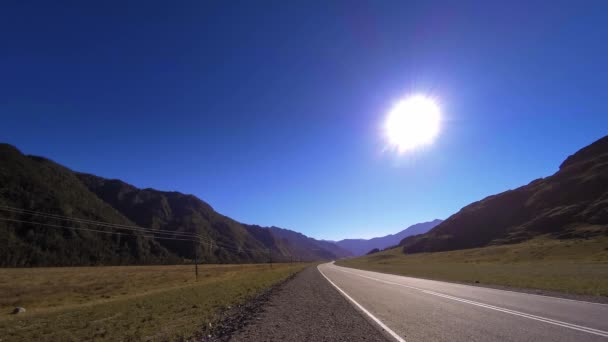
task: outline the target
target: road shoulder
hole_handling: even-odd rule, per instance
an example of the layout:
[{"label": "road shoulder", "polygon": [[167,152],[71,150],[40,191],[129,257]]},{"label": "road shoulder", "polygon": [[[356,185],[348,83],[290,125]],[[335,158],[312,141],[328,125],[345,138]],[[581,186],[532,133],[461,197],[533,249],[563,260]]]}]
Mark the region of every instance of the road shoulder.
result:
[{"label": "road shoulder", "polygon": [[203,338],[204,340],[223,341],[370,341],[387,342],[386,338],[373,326],[321,275],[316,267],[309,267],[296,275],[293,279],[273,290],[259,310],[252,310],[249,315],[238,330],[229,335]]}]

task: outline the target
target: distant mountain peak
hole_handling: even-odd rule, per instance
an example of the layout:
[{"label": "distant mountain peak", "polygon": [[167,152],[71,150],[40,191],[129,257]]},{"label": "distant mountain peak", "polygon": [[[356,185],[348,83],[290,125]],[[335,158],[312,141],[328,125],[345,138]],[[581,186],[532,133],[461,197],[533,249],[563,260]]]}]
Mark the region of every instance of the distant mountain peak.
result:
[{"label": "distant mountain peak", "polygon": [[439,218],[433,220],[412,225],[399,232],[380,237],[377,237],[369,239],[345,239],[335,242],[338,246],[350,251],[355,255],[364,255],[374,249],[382,249],[397,245],[406,237],[415,235],[425,233],[442,222]]}]

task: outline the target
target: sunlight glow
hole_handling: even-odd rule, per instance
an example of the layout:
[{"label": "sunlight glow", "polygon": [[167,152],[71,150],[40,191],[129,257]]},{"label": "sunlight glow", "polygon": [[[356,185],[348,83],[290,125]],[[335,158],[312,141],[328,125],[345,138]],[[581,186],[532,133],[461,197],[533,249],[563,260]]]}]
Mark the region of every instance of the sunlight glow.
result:
[{"label": "sunlight glow", "polygon": [[421,146],[431,144],[439,133],[440,116],[440,109],[436,102],[431,98],[421,95],[414,95],[398,102],[390,111],[387,117],[384,127],[386,136],[391,147],[395,149],[400,153],[413,150]]}]

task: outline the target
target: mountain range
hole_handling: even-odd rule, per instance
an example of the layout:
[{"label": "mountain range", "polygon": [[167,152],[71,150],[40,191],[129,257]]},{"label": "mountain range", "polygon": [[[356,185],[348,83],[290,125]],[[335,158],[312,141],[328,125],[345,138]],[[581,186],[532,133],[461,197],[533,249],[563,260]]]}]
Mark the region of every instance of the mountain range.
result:
[{"label": "mountain range", "polygon": [[482,199],[465,207],[425,234],[405,238],[400,244],[405,253],[432,252],[481,247],[491,245],[517,243],[543,235],[549,238],[563,239],[576,238],[589,238],[608,235],[608,135],[566,158],[556,173],[548,177],[535,180],[524,186]]},{"label": "mountain range", "polygon": [[541,236],[558,239],[589,238],[608,235],[608,135],[569,156],[554,175],[533,181],[527,185],[485,198],[466,206],[444,221],[436,220],[414,225],[396,234],[370,239],[348,239],[335,242],[317,240],[287,229],[244,224],[221,214],[196,196],[147,188],[141,189],[122,181],[73,171],[46,158],[25,155],[12,145],[0,144],[0,267],[141,264],[160,264],[189,262],[196,258],[207,263],[229,263],[304,260],[325,260],[365,254],[373,250],[399,245],[405,253],[432,252],[481,247],[491,245],[516,243]]},{"label": "mountain range", "polygon": [[[286,229],[243,224],[217,212],[208,204],[193,195],[139,188],[121,181],[73,171],[46,158],[24,155],[16,147],[0,143],[0,247],[0,267],[29,266],[60,266],[179,263],[197,258],[203,262],[222,263],[336,259],[352,254],[333,243],[316,240]],[[192,235],[199,236],[194,243]]]},{"label": "mountain range", "polygon": [[411,236],[425,233],[442,222],[439,218],[432,221],[415,224],[395,234],[392,234],[381,237],[377,237],[369,239],[346,239],[334,242],[335,244],[344,249],[350,251],[353,255],[358,256],[364,255],[374,249],[378,249],[381,250],[389,247],[396,246],[405,238]]}]

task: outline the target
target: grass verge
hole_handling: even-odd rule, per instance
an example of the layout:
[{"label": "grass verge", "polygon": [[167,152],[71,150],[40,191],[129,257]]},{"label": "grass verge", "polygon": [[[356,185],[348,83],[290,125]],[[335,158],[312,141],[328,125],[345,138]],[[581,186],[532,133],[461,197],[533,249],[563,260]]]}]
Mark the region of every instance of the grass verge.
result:
[{"label": "grass verge", "polygon": [[[308,264],[274,264],[272,268],[268,265],[253,264],[249,265],[207,265],[199,268],[199,281],[195,280],[192,266],[143,266],[0,269],[0,337],[12,341],[74,341],[93,340],[152,341],[181,340],[209,327],[223,309],[243,302],[265,289],[283,280],[304,268]],[[15,306],[24,306],[28,312],[17,315],[9,314]]]},{"label": "grass verge", "polygon": [[538,238],[523,243],[435,253],[403,254],[400,248],[393,249],[362,257],[337,261],[337,265],[373,271],[438,280],[473,283],[555,291],[574,294],[597,296],[608,296],[608,237],[601,237],[587,240],[561,240]]}]

